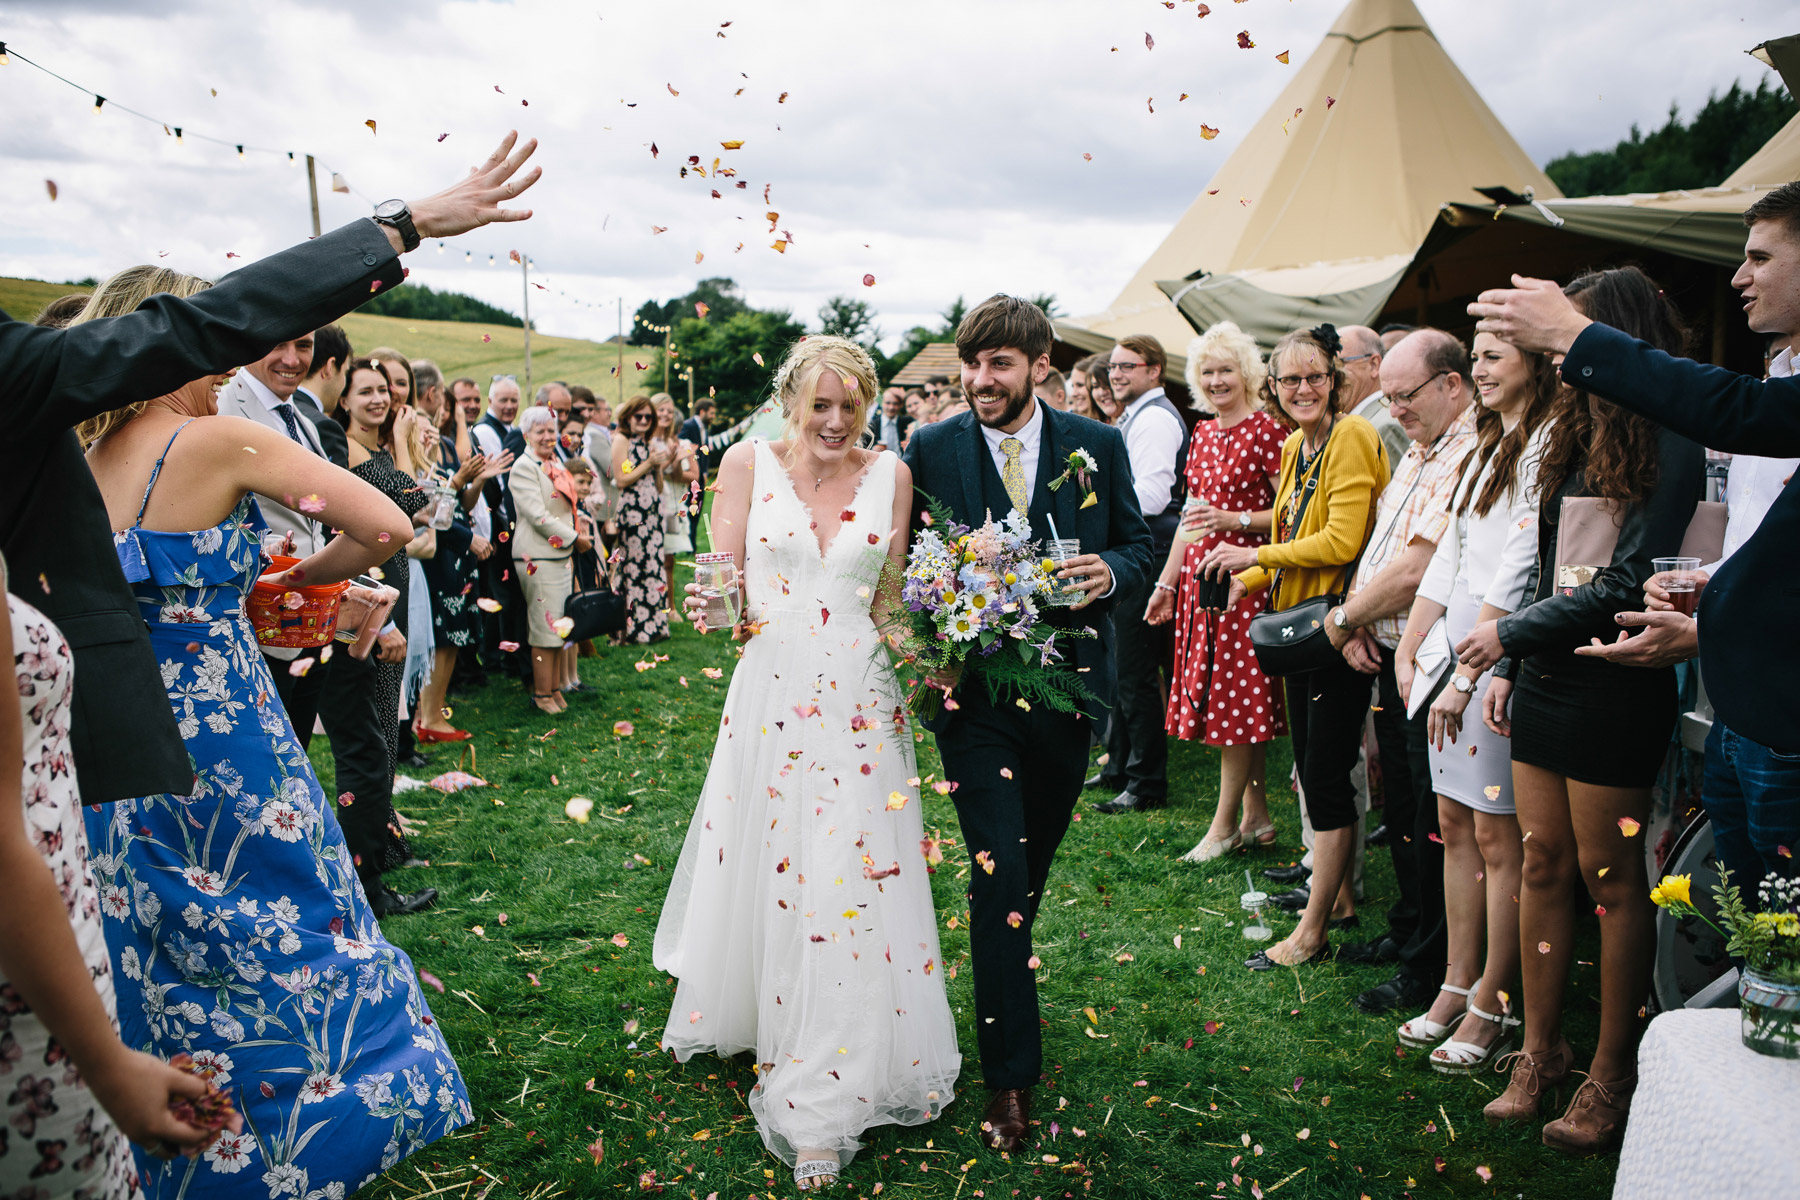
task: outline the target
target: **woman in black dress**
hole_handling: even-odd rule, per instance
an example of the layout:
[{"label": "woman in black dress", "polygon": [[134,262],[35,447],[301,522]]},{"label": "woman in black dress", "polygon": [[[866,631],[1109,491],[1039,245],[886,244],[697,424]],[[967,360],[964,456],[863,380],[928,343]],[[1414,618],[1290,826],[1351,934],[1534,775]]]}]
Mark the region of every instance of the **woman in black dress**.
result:
[{"label": "woman in black dress", "polygon": [[[412,732],[421,744],[469,740],[469,732],[453,727],[445,715],[447,693],[461,650],[479,645],[481,630],[477,575],[479,564],[494,552],[490,542],[473,530],[471,514],[487,481],[504,472],[512,457],[504,452],[499,460],[488,460],[477,447],[465,458],[450,435],[440,436],[439,472],[456,496],[451,529],[440,533],[436,554],[421,563],[429,589],[434,645],[432,669],[416,704]],[[466,425],[460,431],[467,442]]]},{"label": "woman in black dress", "polygon": [[[414,410],[391,403],[388,370],[377,360],[362,358],[350,362],[343,396],[334,416],[347,428],[350,471],[380,491],[409,515],[420,514],[431,498],[414,477],[412,426],[420,419]],[[376,702],[388,748],[388,771],[391,776],[397,764],[400,696],[405,667],[409,575],[405,545],[398,545],[393,555],[377,568],[382,582],[401,592],[392,612],[393,632],[383,634],[377,644]],[[382,865],[385,869],[399,866],[411,857],[396,816],[390,812],[387,823],[391,834]]]},{"label": "woman in black dress", "polygon": [[[1524,607],[1476,627],[1457,648],[1464,665],[1480,669],[1500,663],[1484,701],[1484,718],[1495,732],[1511,737],[1516,814],[1525,837],[1520,909],[1525,1047],[1515,1054],[1510,1086],[1485,1109],[1491,1121],[1534,1119],[1541,1095],[1569,1073],[1575,1056],[1561,1033],[1562,1008],[1574,947],[1577,873],[1597,903],[1602,939],[1599,1037],[1589,1071],[1564,1116],[1543,1128],[1545,1144],[1581,1154],[1618,1146],[1636,1080],[1636,1049],[1654,954],[1654,920],[1640,829],[1648,821],[1652,792],[1678,715],[1675,670],[1628,667],[1572,653],[1595,637],[1609,642],[1617,631],[1615,612],[1638,608],[1655,557],[1676,555],[1703,489],[1704,455],[1700,446],[1606,401],[1565,387],[1539,470],[1539,548]],[[1654,282],[1635,267],[1585,274],[1564,289],[1584,314],[1678,356],[1686,341],[1677,313]],[[1620,530],[1609,562],[1581,564],[1591,571],[1558,571],[1558,543],[1565,499],[1596,496],[1613,504]]]}]

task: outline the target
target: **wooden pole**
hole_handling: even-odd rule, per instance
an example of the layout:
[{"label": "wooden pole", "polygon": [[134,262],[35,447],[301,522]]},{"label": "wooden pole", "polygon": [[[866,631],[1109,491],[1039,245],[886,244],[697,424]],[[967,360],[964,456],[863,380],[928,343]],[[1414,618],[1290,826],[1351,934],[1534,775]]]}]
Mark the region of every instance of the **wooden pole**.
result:
[{"label": "wooden pole", "polygon": [[669,386],[670,349],[672,340],[672,317],[671,324],[665,328],[665,350],[663,362],[663,379],[662,392],[667,393]]},{"label": "wooden pole", "polygon": [[529,258],[527,254],[521,254],[523,313],[524,337],[524,369],[525,381],[524,394],[525,402],[529,403],[531,394],[531,320],[529,312],[529,296],[530,286],[528,274]]},{"label": "wooden pole", "polygon": [[315,157],[309,153],[306,157],[306,165],[311,205],[311,213],[313,237],[321,236],[321,223],[317,183]]}]

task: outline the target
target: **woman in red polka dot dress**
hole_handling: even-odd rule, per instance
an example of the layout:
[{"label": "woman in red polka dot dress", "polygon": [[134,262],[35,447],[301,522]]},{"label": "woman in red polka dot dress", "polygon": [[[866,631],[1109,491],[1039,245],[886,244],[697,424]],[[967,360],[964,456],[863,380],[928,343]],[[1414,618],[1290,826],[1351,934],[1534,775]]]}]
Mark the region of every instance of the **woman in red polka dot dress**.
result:
[{"label": "woman in red polka dot dress", "polygon": [[1253,547],[1267,541],[1283,443],[1289,431],[1250,401],[1262,392],[1267,369],[1253,340],[1233,323],[1221,321],[1188,346],[1187,381],[1197,403],[1217,416],[1195,426],[1186,463],[1187,496],[1182,527],[1145,611],[1148,624],[1175,621],[1175,673],[1164,726],[1170,735],[1221,747],[1221,785],[1218,805],[1209,832],[1183,859],[1193,862],[1209,861],[1246,844],[1266,845],[1276,838],[1268,812],[1264,776],[1265,744],[1287,732],[1281,682],[1261,673],[1247,636],[1250,622],[1267,601],[1259,592],[1224,612],[1203,609],[1198,566],[1208,551],[1221,542]]}]

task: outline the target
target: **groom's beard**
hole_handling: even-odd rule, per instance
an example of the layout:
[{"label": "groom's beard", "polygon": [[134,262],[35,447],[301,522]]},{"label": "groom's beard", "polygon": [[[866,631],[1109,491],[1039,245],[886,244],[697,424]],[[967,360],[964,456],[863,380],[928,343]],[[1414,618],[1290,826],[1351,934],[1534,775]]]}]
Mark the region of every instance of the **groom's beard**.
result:
[{"label": "groom's beard", "polygon": [[[989,391],[969,393],[970,406],[980,423],[993,428],[1003,428],[1016,420],[1032,397],[1034,388],[1028,378],[1021,390],[1013,394],[998,388]],[[1000,413],[991,419],[981,415],[981,409],[973,402],[979,397],[992,397],[997,395],[1006,397],[1007,403]]]}]

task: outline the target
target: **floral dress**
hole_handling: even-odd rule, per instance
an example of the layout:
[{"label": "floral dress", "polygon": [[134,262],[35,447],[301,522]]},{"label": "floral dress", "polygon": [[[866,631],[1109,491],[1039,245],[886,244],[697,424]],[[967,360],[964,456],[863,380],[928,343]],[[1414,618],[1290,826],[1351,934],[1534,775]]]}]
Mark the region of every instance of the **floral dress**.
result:
[{"label": "floral dress", "polygon": [[126,1044],[166,1057],[188,1051],[245,1116],[242,1133],[222,1135],[201,1157],[164,1162],[139,1152],[136,1159],[149,1194],[161,1198],[245,1197],[337,1200],[473,1117],[462,1078],[419,988],[412,961],[384,938],[366,900],[342,833],[279,701],[242,601],[261,569],[260,536],[266,528],[254,499],[247,495],[220,525],[191,532],[148,531],[138,522],[114,538],[135,593],[197,778],[192,796],[155,795],[84,810]]},{"label": "floral dress", "polygon": [[[0,1194],[8,1198],[115,1200],[140,1194],[130,1147],[110,1116],[99,1106],[60,1046],[10,983],[0,976],[0,1098],[5,1098],[4,1126],[0,1126]],[[23,721],[23,800],[26,826],[58,886],[81,953],[109,1015],[115,1010],[112,966],[107,953],[98,893],[88,867],[88,854],[69,742],[73,665],[69,647],[56,626],[25,601],[8,596],[16,676]]]},{"label": "floral dress", "polygon": [[[1200,607],[1198,565],[1215,545],[1259,546],[1267,537],[1234,529],[1209,533],[1187,546],[1175,606],[1175,674],[1165,718],[1166,732],[1187,741],[1200,736],[1207,745],[1222,746],[1264,743],[1287,733],[1281,681],[1262,674],[1249,641],[1249,622],[1268,602],[1265,592],[1247,596],[1227,612],[1211,612]],[[1255,411],[1229,428],[1221,429],[1217,420],[1199,421],[1193,432],[1185,469],[1188,494],[1230,512],[1259,511],[1272,507],[1274,496],[1270,478],[1278,474],[1285,433],[1269,414]]]},{"label": "floral dress", "polygon": [[[664,555],[664,521],[663,500],[655,471],[648,471],[620,493],[618,504],[620,590],[626,605],[626,624],[621,638],[628,643],[646,643],[664,640],[669,636]],[[628,440],[626,468],[635,468],[646,460],[650,450],[643,440]]]}]

